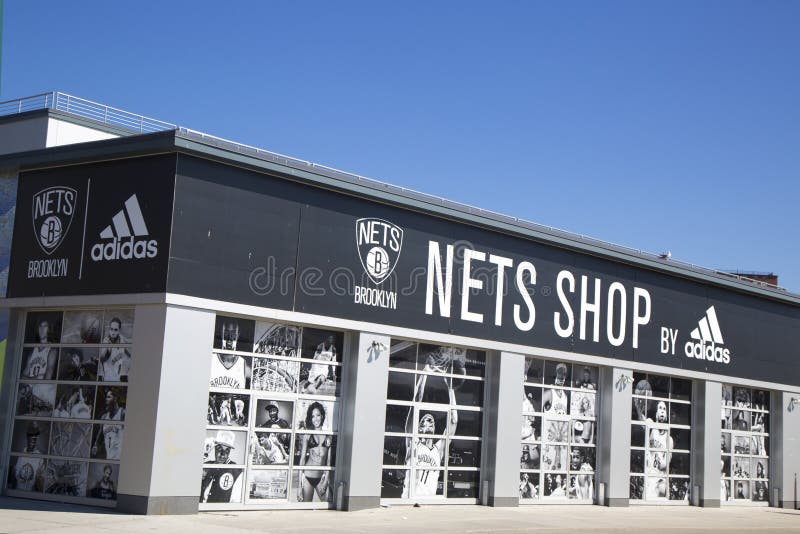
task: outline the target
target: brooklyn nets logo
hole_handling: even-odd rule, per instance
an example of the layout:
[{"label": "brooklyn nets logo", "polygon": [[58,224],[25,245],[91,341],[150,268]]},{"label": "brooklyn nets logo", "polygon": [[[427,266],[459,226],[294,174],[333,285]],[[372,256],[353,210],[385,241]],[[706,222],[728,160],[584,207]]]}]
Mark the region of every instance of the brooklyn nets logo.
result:
[{"label": "brooklyn nets logo", "polygon": [[77,196],[77,190],[61,186],[55,186],[40,191],[33,196],[33,220],[34,234],[42,250],[49,255],[53,253],[63,241],[67,234],[74,214]]},{"label": "brooklyn nets logo", "polygon": [[381,284],[393,271],[399,259],[402,246],[403,230],[391,222],[375,218],[361,218],[356,221],[356,228],[357,248],[362,265],[366,273],[375,284]]}]

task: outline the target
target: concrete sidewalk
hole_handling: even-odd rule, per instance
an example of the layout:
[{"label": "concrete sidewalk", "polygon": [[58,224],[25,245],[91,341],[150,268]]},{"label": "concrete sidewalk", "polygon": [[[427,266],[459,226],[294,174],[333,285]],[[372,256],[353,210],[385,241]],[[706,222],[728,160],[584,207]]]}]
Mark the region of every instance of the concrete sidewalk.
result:
[{"label": "concrete sidewalk", "polygon": [[180,532],[225,534],[256,531],[271,533],[310,532],[343,533],[348,532],[379,533],[402,532],[423,533],[436,532],[453,533],[592,532],[651,534],[667,531],[686,533],[697,532],[800,532],[800,511],[755,507],[726,507],[719,509],[668,506],[664,507],[640,506],[625,508],[607,508],[596,506],[528,506],[516,508],[494,508],[474,506],[426,506],[419,508],[400,506],[349,513],[330,511],[285,511],[207,512],[189,516],[140,516],[119,514],[111,511],[7,498],[0,498],[0,533],[72,533],[86,534],[96,532]]}]

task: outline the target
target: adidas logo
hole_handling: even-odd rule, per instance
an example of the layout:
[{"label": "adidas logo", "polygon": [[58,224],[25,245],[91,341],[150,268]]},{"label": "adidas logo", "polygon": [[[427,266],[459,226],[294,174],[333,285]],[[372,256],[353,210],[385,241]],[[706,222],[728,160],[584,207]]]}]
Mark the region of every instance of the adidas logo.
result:
[{"label": "adidas logo", "polygon": [[91,249],[91,257],[93,261],[142,259],[155,257],[158,252],[158,244],[156,240],[145,239],[149,234],[147,226],[144,220],[136,194],[125,200],[124,207],[117,214],[112,217],[112,222],[100,232],[100,238],[106,242],[94,244]]},{"label": "adidas logo", "polygon": [[712,306],[706,310],[706,314],[698,323],[698,327],[694,329],[689,333],[692,340],[687,341],[685,345],[685,352],[686,356],[720,363],[729,364],[731,355],[730,350],[721,346],[724,342],[714,306]]}]

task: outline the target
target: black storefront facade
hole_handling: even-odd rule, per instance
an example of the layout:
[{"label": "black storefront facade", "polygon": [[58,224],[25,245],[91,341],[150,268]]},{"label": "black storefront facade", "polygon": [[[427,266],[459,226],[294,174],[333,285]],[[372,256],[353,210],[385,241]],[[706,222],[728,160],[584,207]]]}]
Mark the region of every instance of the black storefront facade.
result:
[{"label": "black storefront facade", "polygon": [[2,165],[19,173],[6,307],[12,310],[3,382],[5,494],[104,505],[142,513],[182,513],[218,509],[333,507],[352,510],[387,503],[475,503],[499,506],[546,503],[595,504],[794,505],[793,476],[799,467],[800,414],[793,409],[800,394],[800,297],[710,272],[698,271],[448,203],[254,151],[245,152],[186,133],[172,131],[2,156]]}]

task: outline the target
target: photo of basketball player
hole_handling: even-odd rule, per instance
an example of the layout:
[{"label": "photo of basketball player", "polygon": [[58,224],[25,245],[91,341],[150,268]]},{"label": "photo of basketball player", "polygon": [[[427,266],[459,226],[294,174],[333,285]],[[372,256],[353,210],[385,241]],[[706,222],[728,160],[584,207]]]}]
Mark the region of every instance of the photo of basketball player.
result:
[{"label": "photo of basketball player", "polygon": [[253,352],[260,354],[293,357],[299,356],[300,331],[300,327],[289,325],[266,322],[256,322]]},{"label": "photo of basketball player", "polygon": [[127,396],[127,388],[123,386],[99,386],[97,390],[97,400],[96,419],[114,421],[124,421]]},{"label": "photo of basketball player", "polygon": [[41,380],[51,380],[55,379],[58,356],[58,349],[47,345],[37,345],[37,346],[24,348],[22,354],[22,365],[20,371],[20,378],[24,379]]},{"label": "photo of basketball player", "polygon": [[58,379],[70,381],[96,381],[99,355],[99,349],[95,348],[81,348],[67,347],[61,349],[61,353],[58,370]]},{"label": "photo of basketball player", "polygon": [[542,392],[541,387],[527,386],[523,386],[522,411],[525,414],[529,413],[540,412]]},{"label": "photo of basketball player", "polygon": [[243,427],[247,427],[249,423],[249,417],[250,395],[213,392],[209,393],[208,406],[208,414],[207,423],[210,425],[217,425]]},{"label": "photo of basketball player", "polygon": [[247,502],[253,502],[275,500],[286,500],[288,497],[288,470],[253,470],[248,473]]},{"label": "photo of basketball player", "polygon": [[17,419],[14,424],[12,439],[12,452],[36,455],[47,454],[51,427],[51,423],[43,421]]},{"label": "photo of basketball player", "polygon": [[99,352],[97,375],[99,381],[112,382],[127,382],[131,364],[131,351],[128,345],[131,341],[122,335],[122,319],[115,315],[108,318],[102,343],[109,346],[102,347]]},{"label": "photo of basketball player", "polygon": [[300,371],[300,393],[316,395],[337,396],[339,393],[340,373],[341,367],[338,366],[303,362]]},{"label": "photo of basketball player", "polygon": [[44,417],[49,417],[53,415],[56,393],[56,384],[36,384],[20,383],[18,387],[16,415]]},{"label": "photo of basketball player", "polygon": [[262,358],[252,358],[252,373],[251,390],[285,393],[292,393],[297,392],[299,377],[300,362],[296,361]]},{"label": "photo of basketball player", "polygon": [[89,490],[87,496],[93,498],[107,500],[115,500],[117,497],[118,466],[104,463],[90,463],[88,483]]},{"label": "photo of basketball player", "polygon": [[247,458],[247,432],[228,430],[206,430],[206,440],[213,440],[214,449],[212,454],[206,459],[204,463],[213,464],[218,464],[245,465]]},{"label": "photo of basketball player", "polygon": [[253,352],[255,322],[251,320],[233,317],[217,315],[215,326],[214,342],[213,347],[217,349],[244,352]]},{"label": "photo of basketball player", "polygon": [[[121,343],[132,343],[134,334],[134,309],[108,309],[104,311],[103,339],[112,339],[118,336]],[[116,323],[118,326],[111,325],[114,319],[117,319]],[[119,333],[115,334],[111,329],[118,329]],[[109,341],[112,343],[117,343],[117,341]],[[101,343],[106,343],[106,341],[101,341]]]},{"label": "photo of basketball player", "polygon": [[[407,439],[405,464],[414,466],[413,475],[404,481],[403,497],[407,498],[442,494],[443,472],[439,468],[444,466],[446,450],[446,438],[456,434],[458,423],[458,411],[452,408],[446,415],[447,419],[437,421],[437,417],[428,410],[420,410],[416,419],[410,410],[406,423],[406,433],[414,433],[415,437]],[[424,354],[420,346],[420,353],[424,358],[423,371],[430,373],[440,373],[449,372],[452,368],[452,358],[453,352],[444,347],[426,350]],[[446,378],[433,374],[418,375],[415,386],[414,399],[418,402],[425,398],[425,388],[432,382]],[[450,383],[445,380],[451,406],[456,404],[455,393]]]},{"label": "photo of basketball player", "polygon": [[92,429],[92,425],[87,423],[69,422],[53,422],[50,446],[50,454],[56,456],[62,456],[78,458],[88,458],[90,454],[90,448]]},{"label": "photo of basketball player", "polygon": [[576,365],[576,374],[578,375],[573,377],[573,387],[575,387],[583,390],[596,391],[597,387],[597,368],[586,366],[580,367]]},{"label": "photo of basketball player", "polygon": [[53,412],[53,417],[61,418],[84,419],[91,419],[95,400],[95,386],[58,384],[56,394],[56,403]]},{"label": "photo of basketball player", "polygon": [[88,463],[63,460],[56,460],[50,459],[47,463],[45,470],[44,492],[50,494],[77,497],[85,497],[87,489],[88,467]]},{"label": "photo of basketball player", "polygon": [[98,344],[101,342],[103,330],[103,310],[78,310],[76,311],[66,311],[64,314],[61,342],[71,344]]},{"label": "photo of basketball player", "polygon": [[288,465],[289,461],[289,451],[285,446],[283,441],[278,438],[279,433],[271,432],[255,432],[251,434],[250,443],[250,459],[251,465]]},{"label": "photo of basketball player", "polygon": [[343,339],[341,332],[328,331],[306,328],[303,332],[303,342],[302,358],[314,360],[314,363],[303,363],[300,372],[300,393],[334,395],[336,391],[337,378],[334,366],[325,364],[340,362]]},{"label": "photo of basketball player", "polygon": [[[542,395],[542,404],[543,412],[547,414],[562,415],[567,415],[570,403],[569,396],[569,392],[559,387],[565,386],[569,378],[568,366],[563,363],[556,363],[554,370],[554,375],[547,381],[558,387],[545,390]],[[552,364],[548,361],[548,368]]]},{"label": "photo of basketball player", "polygon": [[594,495],[594,450],[590,448],[572,448],[570,455],[570,478],[568,488],[568,496],[570,499],[583,500],[591,500]]},{"label": "photo of basketball player", "polygon": [[212,357],[210,380],[210,388],[237,389],[247,389],[250,387],[251,369],[250,358],[234,354],[221,352],[219,353],[212,353]]},{"label": "photo of basketball player", "polygon": [[91,458],[96,459],[119,460],[121,457],[121,451],[124,433],[124,427],[121,425],[107,423],[105,424],[95,424],[93,434],[91,452]]},{"label": "photo of basketball player", "polygon": [[52,344],[57,343],[61,340],[62,317],[62,312],[58,311],[54,312],[46,311],[40,312],[27,312],[24,341],[25,344]]}]

